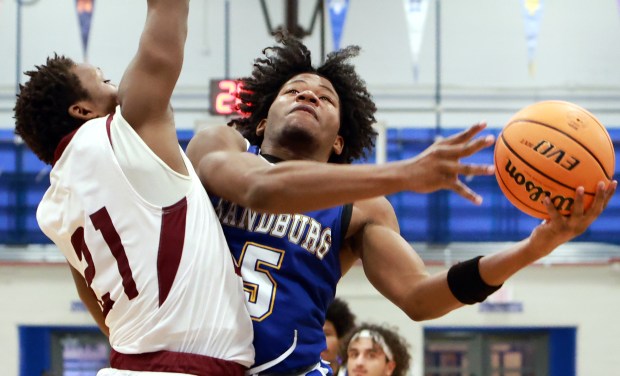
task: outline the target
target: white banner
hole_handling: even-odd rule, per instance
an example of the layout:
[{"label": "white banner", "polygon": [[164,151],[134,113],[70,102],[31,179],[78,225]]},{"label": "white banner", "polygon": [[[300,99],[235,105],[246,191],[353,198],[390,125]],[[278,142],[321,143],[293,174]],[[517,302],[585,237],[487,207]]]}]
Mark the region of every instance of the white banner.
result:
[{"label": "white banner", "polygon": [[535,63],[535,58],[542,14],[543,6],[543,0],[521,0],[523,4],[523,11],[525,23],[525,30],[527,47],[528,61],[528,68],[530,76],[535,75],[536,68]]},{"label": "white banner", "polygon": [[429,0],[404,0],[405,11],[408,27],[410,48],[410,52],[412,57],[414,80],[416,83],[418,80],[418,59],[421,47],[423,37],[425,21],[427,16]]}]

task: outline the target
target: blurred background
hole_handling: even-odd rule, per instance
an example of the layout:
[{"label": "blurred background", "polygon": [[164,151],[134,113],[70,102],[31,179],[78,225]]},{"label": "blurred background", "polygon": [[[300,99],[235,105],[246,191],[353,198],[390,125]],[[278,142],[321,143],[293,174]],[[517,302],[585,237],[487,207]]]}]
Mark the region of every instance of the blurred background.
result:
[{"label": "blurred background", "polygon": [[[620,0],[467,0],[192,0],[184,69],[173,97],[180,141],[184,147],[197,129],[227,122],[233,101],[234,79],[249,74],[255,57],[275,42],[272,32],[279,28],[291,29],[309,46],[318,65],[330,51],[352,44],[360,45],[363,53],[352,62],[366,82],[378,106],[377,149],[361,162],[377,163],[411,157],[428,147],[437,136],[447,136],[483,119],[489,122],[487,133],[497,135],[510,116],[523,107],[540,100],[560,99],[588,108],[607,128],[618,151],[620,140]],[[0,291],[0,375],[92,375],[107,362],[107,345],[79,300],[63,256],[38,229],[34,215],[39,200],[49,184],[48,169],[13,134],[12,110],[19,83],[26,81],[22,72],[40,64],[52,53],[64,54],[78,61],[85,60],[101,68],[108,79],[118,83],[125,68],[135,52],[145,16],[146,1],[106,0],[0,0]],[[358,320],[391,324],[412,344],[413,365],[411,375],[482,375],[505,376],[538,375],[614,375],[620,367],[620,326],[615,322],[620,315],[620,203],[615,196],[604,214],[580,237],[514,277],[484,304],[463,308],[438,320],[414,323],[369,285],[360,266],[355,268],[341,280],[337,295],[348,301]],[[442,191],[428,196],[404,192],[389,197],[398,215],[402,234],[424,258],[431,272],[441,271],[458,261],[497,251],[527,236],[540,221],[519,212],[504,198],[493,177],[467,179],[467,184],[485,197],[480,208],[453,194]],[[476,162],[492,163],[492,148],[471,157]]]}]

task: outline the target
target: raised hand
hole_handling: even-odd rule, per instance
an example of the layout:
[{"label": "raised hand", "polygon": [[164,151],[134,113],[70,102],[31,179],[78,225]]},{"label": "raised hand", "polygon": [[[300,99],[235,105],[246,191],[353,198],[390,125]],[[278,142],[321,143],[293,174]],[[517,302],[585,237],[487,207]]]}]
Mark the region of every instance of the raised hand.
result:
[{"label": "raised hand", "polygon": [[473,191],[459,179],[459,175],[473,176],[486,175],[492,175],[494,171],[494,165],[482,165],[461,163],[460,159],[470,156],[494,143],[494,137],[490,135],[485,137],[473,138],[486,127],[486,122],[480,122],[461,132],[446,138],[437,140],[419,155],[407,161],[411,170],[412,179],[411,184],[411,190],[420,193],[426,193],[444,189],[448,189],[453,191],[476,204],[480,204],[483,198]]},{"label": "raised hand", "polygon": [[535,246],[531,248],[539,253],[536,258],[545,256],[558,246],[569,241],[583,233],[600,215],[607,206],[610,200],[613,196],[617,187],[617,181],[615,180],[606,185],[603,181],[598,183],[596,193],[591,205],[587,210],[584,206],[584,187],[578,187],[575,192],[575,202],[570,216],[563,216],[553,205],[548,196],[543,201],[546,207],[549,217],[533,230],[530,240]]}]

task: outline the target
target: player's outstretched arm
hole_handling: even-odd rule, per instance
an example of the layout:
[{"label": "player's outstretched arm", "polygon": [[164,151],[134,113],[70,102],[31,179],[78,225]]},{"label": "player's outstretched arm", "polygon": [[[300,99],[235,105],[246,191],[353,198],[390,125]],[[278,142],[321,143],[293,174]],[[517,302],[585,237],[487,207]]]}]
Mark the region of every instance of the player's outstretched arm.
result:
[{"label": "player's outstretched arm", "polygon": [[[583,204],[583,188],[577,188],[574,209],[570,216],[564,217],[547,200],[546,205],[551,218],[534,229],[530,237],[503,251],[477,259],[469,260],[452,267],[449,271],[430,276],[425,272],[423,263],[407,242],[398,235],[398,229],[393,211],[387,202],[382,203],[377,199],[356,203],[354,207],[354,215],[365,217],[365,224],[353,236],[352,247],[362,260],[365,273],[372,284],[385,296],[397,305],[414,320],[425,320],[439,317],[465,304],[470,304],[482,301],[518,271],[547,255],[560,245],[583,233],[603,211],[616,190],[618,182],[614,181],[606,187],[601,181],[592,205],[589,209],[585,210]],[[356,225],[354,218],[352,225]]]},{"label": "player's outstretched arm", "polygon": [[137,53],[127,68],[120,82],[118,96],[122,114],[151,149],[172,168],[179,172],[186,173],[179,149],[170,101],[171,96],[181,71],[188,24],[189,0],[148,0],[148,9],[144,29],[141,36]]},{"label": "player's outstretched arm", "polygon": [[446,272],[431,276],[427,271],[423,261],[404,238],[400,237],[398,222],[392,206],[384,197],[355,202],[350,227],[351,237],[348,241],[353,252],[361,259],[365,275],[374,287],[382,294],[407,314],[412,320],[419,321],[437,318],[463,305],[455,297],[452,293],[447,282]]},{"label": "player's outstretched arm", "polygon": [[379,165],[343,165],[310,161],[286,161],[271,166],[261,158],[246,152],[246,143],[237,131],[228,127],[213,127],[199,132],[188,145],[187,154],[208,191],[230,201],[264,212],[302,212],[325,208],[402,191],[430,192],[440,189],[452,189],[474,202],[480,202],[479,197],[460,182],[458,175],[488,175],[493,173],[492,166],[461,163],[459,159],[470,155],[493,143],[492,138],[473,138],[485,125],[479,124],[459,134],[437,142],[419,156],[411,159]]}]

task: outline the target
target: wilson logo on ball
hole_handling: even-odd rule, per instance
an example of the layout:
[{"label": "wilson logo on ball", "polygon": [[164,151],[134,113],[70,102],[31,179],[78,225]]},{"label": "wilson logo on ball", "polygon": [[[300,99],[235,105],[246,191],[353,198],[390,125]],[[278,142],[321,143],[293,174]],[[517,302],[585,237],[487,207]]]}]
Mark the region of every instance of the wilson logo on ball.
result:
[{"label": "wilson logo on ball", "polygon": [[508,159],[505,169],[508,174],[514,181],[518,185],[522,186],[525,191],[527,192],[529,200],[537,203],[541,202],[545,196],[550,196],[552,204],[559,210],[571,210],[574,200],[573,198],[567,197],[560,195],[552,195],[551,191],[546,190],[541,186],[532,181],[527,179],[522,173],[517,170],[516,166],[512,165],[510,159]]}]

